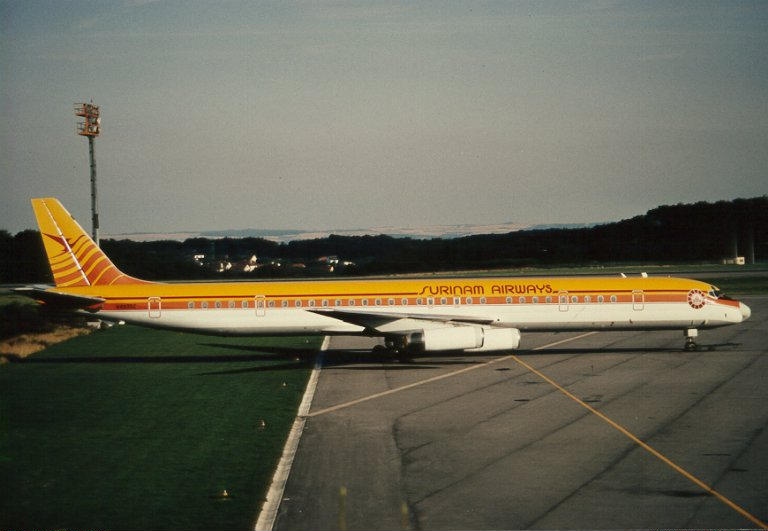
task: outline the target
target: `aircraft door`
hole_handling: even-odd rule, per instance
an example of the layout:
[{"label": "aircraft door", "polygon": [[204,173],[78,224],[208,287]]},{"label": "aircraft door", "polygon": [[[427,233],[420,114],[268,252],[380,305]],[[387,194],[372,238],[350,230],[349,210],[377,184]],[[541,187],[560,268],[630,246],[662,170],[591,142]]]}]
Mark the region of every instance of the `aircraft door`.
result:
[{"label": "aircraft door", "polygon": [[152,319],[156,319],[161,317],[161,297],[148,297],[148,316]]},{"label": "aircraft door", "polygon": [[641,290],[634,290],[632,293],[633,310],[639,311],[644,309],[644,292]]},{"label": "aircraft door", "polygon": [[265,315],[266,309],[266,301],[265,296],[261,295],[254,296],[254,304],[256,316],[261,317]]},{"label": "aircraft door", "polygon": [[559,291],[558,296],[558,301],[559,309],[562,313],[568,311],[569,307],[569,299],[567,291]]}]

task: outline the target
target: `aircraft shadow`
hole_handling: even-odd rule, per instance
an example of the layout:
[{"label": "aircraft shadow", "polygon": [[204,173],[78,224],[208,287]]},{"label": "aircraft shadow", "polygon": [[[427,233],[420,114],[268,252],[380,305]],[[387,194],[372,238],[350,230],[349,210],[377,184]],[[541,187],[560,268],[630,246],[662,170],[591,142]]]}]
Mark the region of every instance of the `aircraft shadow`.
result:
[{"label": "aircraft shadow", "polygon": [[310,365],[316,354],[315,350],[285,348],[276,346],[272,347],[227,345],[223,344],[201,344],[207,346],[250,352],[250,354],[196,355],[131,355],[42,357],[32,356],[23,358],[15,355],[3,355],[11,362],[19,363],[50,364],[84,363],[91,364],[126,363],[165,364],[226,363],[259,362],[283,361],[288,363],[274,364],[253,368],[263,371],[291,368],[303,368]]},{"label": "aircraft shadow", "polygon": [[[282,362],[274,364],[202,373],[203,375],[224,374],[238,374],[248,372],[263,372],[311,367],[317,354],[316,350],[276,346],[246,345],[235,345],[219,343],[203,343],[202,346],[244,352],[240,354],[208,355],[115,355],[111,356],[23,357],[4,353],[4,358],[13,363],[54,364],[80,363],[97,364],[122,363],[167,364],[204,363]],[[400,361],[393,356],[366,349],[333,349],[323,352],[323,367],[350,370],[427,370],[452,365],[472,365],[484,362],[470,359],[474,354],[462,352],[442,352],[431,357],[422,354],[410,360]],[[682,348],[646,347],[633,347],[575,348],[554,348],[542,350],[528,350],[524,349],[498,353],[502,356],[514,353],[518,355],[577,355],[582,354],[597,355],[659,353],[676,354],[684,352]],[[694,352],[730,351],[741,347],[740,343],[729,342],[716,344],[699,344]],[[458,356],[462,359],[445,359]]]},{"label": "aircraft shadow", "polygon": [[684,351],[682,347],[644,347],[640,346],[624,347],[580,348],[549,348],[542,350],[528,350],[522,349],[516,352],[521,355],[587,354],[599,355],[604,354],[663,353],[674,354],[690,352],[705,352],[723,350],[734,350],[742,345],[739,343],[721,343],[719,344],[698,344],[695,350],[691,351]]},{"label": "aircraft shadow", "polygon": [[[375,352],[369,349],[333,349],[323,352],[323,368],[337,368],[347,370],[412,370],[435,369],[451,365],[469,365],[478,364],[483,362],[468,359],[472,354],[458,351],[454,352],[442,352],[431,357],[422,353],[410,359],[400,360],[394,355],[383,352]],[[446,359],[447,357],[460,357],[464,359]]]}]

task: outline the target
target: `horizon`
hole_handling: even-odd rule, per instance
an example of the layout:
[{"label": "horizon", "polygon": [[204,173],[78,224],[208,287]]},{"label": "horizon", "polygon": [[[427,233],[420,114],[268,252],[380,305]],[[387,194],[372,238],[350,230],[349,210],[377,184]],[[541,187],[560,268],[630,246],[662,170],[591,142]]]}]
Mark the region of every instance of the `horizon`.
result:
[{"label": "horizon", "polygon": [[[138,242],[168,241],[182,241],[193,238],[214,239],[233,238],[258,238],[279,243],[316,239],[324,239],[330,236],[352,237],[361,236],[389,236],[395,238],[411,238],[415,240],[442,239],[452,239],[478,235],[505,234],[513,232],[537,230],[591,228],[619,223],[648,215],[650,211],[666,208],[693,206],[699,204],[714,205],[721,202],[750,201],[768,197],[768,193],[752,197],[743,197],[732,199],[720,199],[712,201],[697,201],[689,203],[663,204],[655,206],[640,214],[620,219],[588,223],[523,224],[511,222],[492,224],[427,225],[422,227],[398,227],[394,226],[344,229],[263,228],[242,228],[203,230],[199,231],[191,230],[131,232],[100,232],[100,239],[118,240],[126,239]],[[11,236],[29,230],[38,231],[38,226],[15,232],[0,227],[0,231],[9,232]],[[90,228],[83,225],[73,212],[74,217],[90,235]]]}]

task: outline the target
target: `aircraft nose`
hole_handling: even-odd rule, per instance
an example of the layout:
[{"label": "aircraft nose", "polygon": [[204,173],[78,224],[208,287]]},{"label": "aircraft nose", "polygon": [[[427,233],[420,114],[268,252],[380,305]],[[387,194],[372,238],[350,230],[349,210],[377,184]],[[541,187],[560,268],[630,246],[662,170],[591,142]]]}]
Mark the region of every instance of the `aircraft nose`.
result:
[{"label": "aircraft nose", "polygon": [[743,303],[740,302],[739,305],[742,316],[742,320],[744,321],[750,318],[751,314],[751,310],[748,306]]}]

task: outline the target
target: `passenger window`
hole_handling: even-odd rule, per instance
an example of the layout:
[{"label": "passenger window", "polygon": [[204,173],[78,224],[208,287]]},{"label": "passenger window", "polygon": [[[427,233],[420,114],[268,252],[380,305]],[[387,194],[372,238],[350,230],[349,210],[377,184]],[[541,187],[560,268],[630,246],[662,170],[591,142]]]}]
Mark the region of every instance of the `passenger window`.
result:
[{"label": "passenger window", "polygon": [[195,308],[195,304],[194,301],[189,301],[187,306],[189,310],[190,309],[194,309]]},{"label": "passenger window", "polygon": [[403,298],[402,300],[401,298],[401,305],[406,306],[408,305],[408,300],[407,298]]},{"label": "passenger window", "polygon": [[522,296],[520,296],[518,300],[519,303],[521,304],[525,304],[526,302],[526,297]]}]

